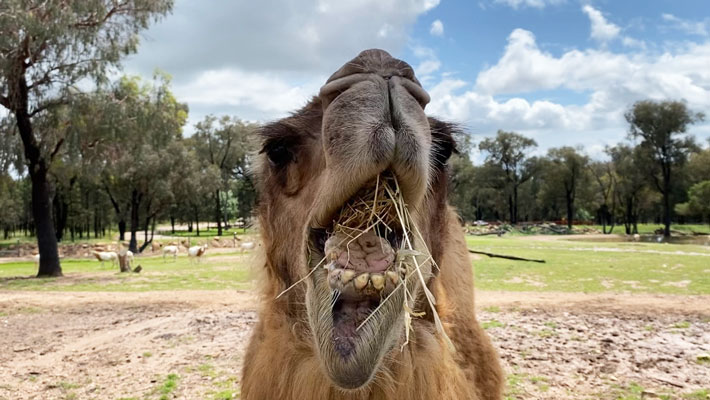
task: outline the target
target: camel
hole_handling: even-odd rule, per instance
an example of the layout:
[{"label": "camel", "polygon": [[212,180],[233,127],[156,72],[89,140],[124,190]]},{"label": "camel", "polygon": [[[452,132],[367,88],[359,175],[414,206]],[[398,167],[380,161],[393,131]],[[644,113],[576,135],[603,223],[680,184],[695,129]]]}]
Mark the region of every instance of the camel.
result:
[{"label": "camel", "polygon": [[[455,125],[427,117],[423,109],[430,100],[408,64],[379,49],[365,50],[333,74],[309,103],[292,115],[264,126],[259,132],[262,145],[255,164],[260,196],[258,213],[263,254],[260,311],[243,363],[241,397],[247,400],[270,400],[461,399],[490,400],[502,398],[504,379],[498,354],[474,315],[473,275],[460,221],[447,202],[447,160],[455,150],[455,136],[461,133]],[[377,192],[382,180],[395,181],[414,230],[381,227],[364,232],[350,241],[341,240],[334,219],[361,193]],[[416,269],[401,268],[403,258],[415,259]]]}]

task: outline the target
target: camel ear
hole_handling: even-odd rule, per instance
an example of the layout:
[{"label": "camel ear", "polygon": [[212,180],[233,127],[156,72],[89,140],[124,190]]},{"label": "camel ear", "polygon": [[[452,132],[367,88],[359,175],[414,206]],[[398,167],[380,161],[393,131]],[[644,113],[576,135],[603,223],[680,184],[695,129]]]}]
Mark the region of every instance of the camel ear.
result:
[{"label": "camel ear", "polygon": [[452,154],[458,154],[458,150],[456,141],[456,137],[464,134],[459,126],[455,124],[441,121],[434,118],[428,118],[432,137],[432,146],[431,161],[434,167],[438,170],[443,170],[448,160]]}]

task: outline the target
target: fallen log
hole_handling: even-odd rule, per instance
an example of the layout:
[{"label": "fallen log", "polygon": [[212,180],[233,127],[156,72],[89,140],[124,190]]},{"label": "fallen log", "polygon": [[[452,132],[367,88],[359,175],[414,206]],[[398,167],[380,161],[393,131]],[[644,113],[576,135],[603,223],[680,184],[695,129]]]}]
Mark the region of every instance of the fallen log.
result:
[{"label": "fallen log", "polygon": [[546,261],[545,260],[533,259],[529,259],[520,257],[512,256],[502,255],[491,253],[469,249],[468,248],[469,253],[485,255],[489,257],[496,258],[500,258],[512,260],[517,261],[524,261],[542,263],[546,263]]}]

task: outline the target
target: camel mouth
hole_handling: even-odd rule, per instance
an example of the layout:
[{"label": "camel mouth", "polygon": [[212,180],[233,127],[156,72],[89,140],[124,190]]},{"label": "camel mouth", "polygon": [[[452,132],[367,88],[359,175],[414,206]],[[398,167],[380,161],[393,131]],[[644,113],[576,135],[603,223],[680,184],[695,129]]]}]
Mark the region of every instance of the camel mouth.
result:
[{"label": "camel mouth", "polygon": [[397,262],[397,253],[402,246],[404,235],[403,228],[396,220],[395,210],[387,205],[384,196],[378,194],[379,182],[370,182],[342,205],[333,215],[328,226],[310,229],[309,242],[311,267],[317,267],[313,277],[314,288],[322,297],[320,303],[328,303],[316,312],[315,330],[322,357],[331,376],[341,388],[358,388],[371,378],[377,364],[389,347],[402,315],[403,290],[398,290],[403,284],[406,272]]}]

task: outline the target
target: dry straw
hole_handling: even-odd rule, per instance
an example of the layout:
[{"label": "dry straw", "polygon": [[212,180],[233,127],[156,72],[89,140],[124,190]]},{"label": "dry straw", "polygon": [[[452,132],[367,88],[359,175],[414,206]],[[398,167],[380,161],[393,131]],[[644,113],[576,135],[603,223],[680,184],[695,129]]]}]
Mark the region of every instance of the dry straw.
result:
[{"label": "dry straw", "polygon": [[[392,297],[399,290],[405,291],[402,307],[405,312],[406,337],[402,349],[409,343],[409,336],[412,329],[412,317],[422,317],[426,312],[417,312],[411,309],[416,299],[404,283],[411,280],[418,280],[432,313],[438,333],[442,335],[451,352],[456,351],[446,332],[436,310],[436,300],[426,284],[422,268],[431,263],[432,267],[438,268],[425,244],[423,237],[412,218],[395,176],[380,176],[375,181],[374,188],[370,187],[362,190],[347,203],[336,217],[333,227],[333,234],[337,233],[342,235],[348,249],[350,243],[371,230],[381,237],[397,232],[401,234],[402,238],[397,254],[395,271],[400,275],[399,283],[395,288],[365,320],[358,326],[358,330],[370,320]],[[304,277],[279,294],[277,298],[305,280],[321,266],[327,268],[325,255],[312,270]],[[415,249],[415,240],[422,247]]]}]

